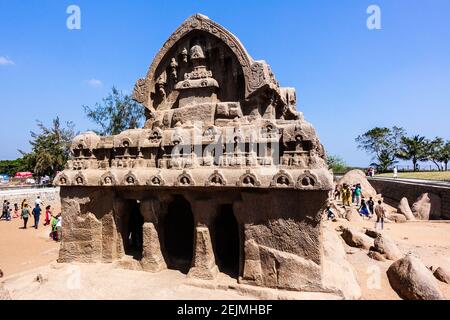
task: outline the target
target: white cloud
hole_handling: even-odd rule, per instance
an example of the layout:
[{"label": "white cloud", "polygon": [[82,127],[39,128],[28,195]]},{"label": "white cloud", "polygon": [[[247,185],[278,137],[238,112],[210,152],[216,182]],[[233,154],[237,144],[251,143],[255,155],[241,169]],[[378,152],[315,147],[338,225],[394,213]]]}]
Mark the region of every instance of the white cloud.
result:
[{"label": "white cloud", "polygon": [[11,65],[15,65],[14,61],[13,61],[7,56],[0,56],[0,66]]},{"label": "white cloud", "polygon": [[94,79],[87,80],[84,82],[88,83],[86,84],[93,88],[97,88],[102,86],[103,85],[102,81],[92,78]]}]

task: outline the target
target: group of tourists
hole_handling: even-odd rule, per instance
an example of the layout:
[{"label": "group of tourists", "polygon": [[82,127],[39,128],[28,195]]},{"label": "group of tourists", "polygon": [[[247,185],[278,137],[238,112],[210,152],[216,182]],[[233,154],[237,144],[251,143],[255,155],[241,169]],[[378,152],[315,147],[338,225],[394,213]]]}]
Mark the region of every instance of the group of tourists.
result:
[{"label": "group of tourists", "polygon": [[[380,223],[381,229],[383,229],[384,225],[384,220],[386,217],[386,210],[382,204],[380,199],[376,204],[372,196],[368,198],[370,199],[366,201],[362,194],[362,188],[360,183],[351,186],[347,184],[343,184],[341,188],[336,187],[333,195],[335,200],[342,200],[343,207],[354,205],[358,207],[358,212],[363,218],[372,219],[373,215],[376,215],[377,219],[375,227]],[[327,206],[326,211],[327,218],[328,220],[336,218],[334,213],[331,208],[331,206]]]},{"label": "group of tourists", "polygon": [[[38,229],[41,215],[42,213],[43,202],[39,195],[35,201],[32,208],[25,198],[21,203],[20,208],[16,202],[13,208],[8,200],[4,200],[2,214],[0,220],[10,221],[14,218],[19,218],[23,220],[23,225],[22,229],[27,229],[28,221],[32,215],[34,220],[34,224],[32,228]],[[61,214],[53,215],[52,210],[50,205],[45,206],[45,220],[43,224],[45,226],[51,225],[51,231],[49,237],[58,242],[61,238],[62,223],[61,218]]]},{"label": "group of tourists", "polygon": [[345,183],[340,189],[336,186],[336,188],[334,192],[334,200],[338,200],[342,199],[342,202],[344,206],[350,206],[351,204],[352,203],[359,207],[361,205],[362,195],[362,188],[360,183],[356,184],[352,186],[349,186],[349,185]]}]

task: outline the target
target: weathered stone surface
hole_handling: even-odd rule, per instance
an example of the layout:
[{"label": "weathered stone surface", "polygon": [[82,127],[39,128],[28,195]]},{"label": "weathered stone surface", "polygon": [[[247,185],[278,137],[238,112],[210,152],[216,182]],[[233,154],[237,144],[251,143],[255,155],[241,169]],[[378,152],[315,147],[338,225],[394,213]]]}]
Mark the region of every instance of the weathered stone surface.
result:
[{"label": "weathered stone surface", "polygon": [[365,232],[366,235],[370,237],[375,239],[376,238],[382,233],[374,229],[366,229]]},{"label": "weathered stone surface", "polygon": [[363,233],[352,228],[345,228],[342,233],[342,237],[346,243],[350,246],[360,248],[366,249],[370,249],[374,244],[374,240]]},{"label": "weathered stone surface", "polygon": [[195,244],[195,248],[193,261],[193,265],[190,269],[188,275],[190,277],[204,279],[209,280],[213,279],[217,276],[218,272],[218,268],[215,262],[214,251],[213,253],[211,238],[210,239],[209,229],[205,227],[196,227]]},{"label": "weathered stone surface", "polygon": [[343,241],[339,237],[337,233],[327,228],[323,228],[324,245],[323,246],[324,250],[323,273],[323,284],[326,289],[338,291],[346,299],[360,299],[362,294],[361,289],[356,277],[356,273],[352,265],[347,261]]},{"label": "weathered stone surface", "polygon": [[294,290],[323,291],[322,276],[323,251],[321,217],[334,181],[327,167],[325,151],[314,129],[296,109],[295,88],[281,88],[267,62],[252,59],[237,38],[221,26],[202,15],[192,15],[176,30],[157,54],[145,77],[136,82],[133,98],[146,107],[146,122],[143,128],[126,130],[113,136],[100,136],[93,132],[86,132],[74,138],[71,145],[73,157],[53,182],[61,187],[63,234],[59,258],[61,262],[115,263],[118,267],[155,272],[167,267],[177,268],[192,277],[213,280],[220,269],[227,270],[241,282],[274,288]]},{"label": "weathered stone surface", "polygon": [[382,254],[376,251],[370,250],[368,254],[368,256],[372,259],[379,261],[384,261],[386,260]]},{"label": "weathered stone surface", "polygon": [[388,216],[388,219],[397,223],[403,223],[407,222],[407,217],[402,214],[397,214],[393,213]]},{"label": "weathered stone surface", "polygon": [[432,193],[424,193],[415,202],[412,207],[412,211],[415,217],[420,220],[431,220],[440,219],[441,200],[439,196]]},{"label": "weathered stone surface", "polygon": [[5,288],[4,287],[2,283],[0,283],[0,300],[11,300],[11,297],[7,289]]},{"label": "weathered stone surface", "polygon": [[376,191],[371,185],[367,179],[365,173],[360,170],[356,169],[348,172],[338,181],[338,188],[340,188],[345,184],[352,186],[352,185],[361,184],[362,191],[362,195],[363,197],[368,199],[371,197],[375,198],[377,196],[377,192]]},{"label": "weathered stone surface", "polygon": [[388,236],[384,233],[380,233],[377,237],[374,242],[374,249],[378,252],[385,255],[387,259],[391,260],[395,260],[399,259],[403,256],[401,252],[398,248],[394,241]]},{"label": "weathered stone surface", "polygon": [[410,255],[408,255],[403,258],[396,261],[391,265],[387,271],[387,276],[392,287],[401,298],[409,300],[443,300],[444,298],[438,287],[436,280],[430,270],[429,271],[419,258]]},{"label": "weathered stone surface", "polygon": [[433,273],[433,274],[439,281],[444,282],[448,284],[450,284],[450,272],[449,272],[441,267],[438,267]]},{"label": "weathered stone surface", "polygon": [[345,212],[345,219],[346,219],[351,222],[360,221],[364,220],[358,212],[356,208],[352,207],[346,207]]},{"label": "weathered stone surface", "polygon": [[158,272],[162,270],[168,268],[165,262],[161,251],[159,237],[154,224],[150,222],[146,222],[143,226],[143,255],[141,261],[142,269],[145,271],[154,272]]},{"label": "weathered stone surface", "polygon": [[400,202],[397,209],[397,212],[405,216],[407,220],[415,220],[415,218],[409,205],[408,199],[405,197],[403,197]]}]

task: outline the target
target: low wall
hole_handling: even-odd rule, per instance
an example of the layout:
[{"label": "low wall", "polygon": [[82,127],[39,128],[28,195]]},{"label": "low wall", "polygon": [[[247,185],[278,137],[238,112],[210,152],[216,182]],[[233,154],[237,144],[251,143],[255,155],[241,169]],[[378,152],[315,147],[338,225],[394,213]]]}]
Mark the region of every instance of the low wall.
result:
[{"label": "low wall", "polygon": [[46,188],[22,189],[4,190],[0,191],[0,201],[2,205],[5,199],[10,202],[12,207],[16,203],[20,206],[21,203],[25,198],[30,205],[34,205],[35,200],[39,195],[44,205],[51,205],[54,211],[59,211],[61,206],[60,201],[60,187],[54,188]]},{"label": "low wall", "polygon": [[432,193],[438,195],[441,199],[441,217],[448,219],[450,219],[450,186],[444,186],[413,182],[409,182],[401,180],[393,180],[374,178],[368,178],[368,179],[372,186],[376,189],[377,193],[382,194],[386,201],[396,205],[403,197],[407,198],[411,206],[422,193]]}]

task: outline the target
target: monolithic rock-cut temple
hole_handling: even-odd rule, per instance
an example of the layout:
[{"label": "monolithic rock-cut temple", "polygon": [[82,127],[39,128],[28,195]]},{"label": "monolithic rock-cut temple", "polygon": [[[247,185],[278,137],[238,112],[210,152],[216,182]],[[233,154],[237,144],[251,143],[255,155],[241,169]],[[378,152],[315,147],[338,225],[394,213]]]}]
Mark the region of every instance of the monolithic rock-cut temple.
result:
[{"label": "monolithic rock-cut temple", "polygon": [[215,280],[220,271],[230,275],[243,284],[299,291],[324,291],[321,215],[332,186],[332,178],[326,164],[324,150],[313,128],[296,109],[296,90],[280,86],[266,61],[252,59],[238,39],[223,27],[198,13],[190,17],[172,34],[154,58],[145,77],[137,80],[132,98],[146,107],[146,121],[143,128],[128,130],[113,136],[100,136],[90,131],[75,137],[71,148],[74,156],[65,169],[54,180],[61,188],[63,223],[63,236],[59,257],[59,262],[116,263],[120,266],[151,272],[158,272],[167,268],[180,270],[192,279]]}]

